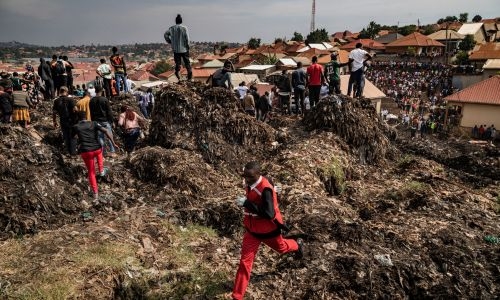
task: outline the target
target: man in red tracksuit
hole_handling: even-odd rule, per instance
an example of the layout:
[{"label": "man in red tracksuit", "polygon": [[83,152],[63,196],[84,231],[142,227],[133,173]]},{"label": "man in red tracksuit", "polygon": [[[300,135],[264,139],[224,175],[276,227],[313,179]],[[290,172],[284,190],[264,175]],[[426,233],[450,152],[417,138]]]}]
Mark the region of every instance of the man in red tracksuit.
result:
[{"label": "man in red tracksuit", "polygon": [[243,238],[240,262],[236,277],[232,295],[233,299],[242,300],[249,281],[253,260],[262,242],[281,254],[292,252],[296,252],[296,258],[302,258],[302,240],[284,239],[281,234],[281,229],[284,227],[281,213],[278,207],[277,196],[276,192],[273,186],[265,177],[261,176],[259,163],[255,162],[248,162],[245,167],[243,176],[246,183],[246,197],[241,197],[235,200],[237,205],[244,207],[244,224],[246,231]]}]

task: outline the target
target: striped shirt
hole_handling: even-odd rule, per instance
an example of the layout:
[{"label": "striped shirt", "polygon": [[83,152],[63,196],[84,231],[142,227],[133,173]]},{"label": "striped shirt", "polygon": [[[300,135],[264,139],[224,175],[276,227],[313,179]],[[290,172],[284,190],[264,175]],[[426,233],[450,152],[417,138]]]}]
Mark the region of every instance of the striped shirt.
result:
[{"label": "striped shirt", "polygon": [[189,35],[187,27],[180,24],[178,24],[171,27],[165,32],[164,37],[167,42],[171,44],[174,53],[185,53],[189,51]]}]

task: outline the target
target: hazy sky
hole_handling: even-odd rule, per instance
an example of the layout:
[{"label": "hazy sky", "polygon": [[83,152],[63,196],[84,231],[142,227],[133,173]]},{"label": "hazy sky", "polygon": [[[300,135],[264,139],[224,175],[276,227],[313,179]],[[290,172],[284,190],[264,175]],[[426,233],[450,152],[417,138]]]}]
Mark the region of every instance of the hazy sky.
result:
[{"label": "hazy sky", "polygon": [[[137,0],[0,0],[0,41],[17,41],[36,44],[52,45],[73,44],[113,44],[143,42],[163,42],[163,33],[169,26],[173,25],[176,14],[181,13],[190,31],[191,39],[198,41],[227,41],[246,42],[252,36],[261,37],[265,42],[272,41],[276,37],[291,37],[294,31],[308,34],[311,17],[311,0]],[[382,24],[404,25],[414,23],[419,19],[422,24],[432,23],[441,17],[468,12],[470,20],[476,13],[485,18],[500,17],[500,0],[345,0],[341,1],[329,0],[316,0],[316,28],[326,28],[329,33],[346,30],[359,31],[372,20]]]}]

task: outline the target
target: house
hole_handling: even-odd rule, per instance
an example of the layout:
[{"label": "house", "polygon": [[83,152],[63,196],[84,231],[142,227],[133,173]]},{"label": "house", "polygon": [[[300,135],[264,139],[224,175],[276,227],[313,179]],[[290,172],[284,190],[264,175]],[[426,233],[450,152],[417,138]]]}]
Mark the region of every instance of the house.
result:
[{"label": "house", "polygon": [[487,37],[487,41],[489,42],[500,41],[500,18],[497,18],[493,19],[485,19],[481,20],[481,23],[483,23]]},{"label": "house", "polygon": [[239,71],[245,74],[254,74],[258,76],[261,80],[263,80],[271,73],[277,70],[275,65],[250,65],[239,69]]},{"label": "house", "polygon": [[[377,113],[380,114],[382,99],[386,98],[386,95],[371,82],[367,79],[365,79],[365,84],[363,92],[363,97],[364,97],[370,100],[376,109]],[[348,84],[350,75],[341,75],[341,93],[347,96]]]},{"label": "house", "polygon": [[201,66],[201,68],[205,68],[210,69],[210,68],[215,69],[222,68],[224,65],[225,64],[221,61],[217,59],[216,59],[209,61],[205,63]]},{"label": "house", "polygon": [[381,35],[373,40],[384,45],[388,44],[394,41],[403,37],[405,36],[398,33],[387,33],[389,34]]},{"label": "house", "polygon": [[385,45],[371,39],[360,39],[355,41],[354,41],[344,45],[340,47],[340,49],[348,51],[354,50],[356,47],[357,42],[362,44],[364,49],[369,52],[383,52],[385,49]]},{"label": "house", "polygon": [[233,86],[233,87],[237,87],[240,83],[244,81],[247,85],[256,84],[260,83],[261,82],[259,78],[256,74],[234,73],[231,73],[231,82]]},{"label": "house", "polygon": [[440,30],[436,32],[429,35],[427,36],[432,39],[440,42],[444,44],[448,52],[449,52],[460,49],[458,47],[460,43],[465,37],[465,36],[459,33],[452,30]]},{"label": "house", "polygon": [[487,78],[491,77],[489,76],[500,75],[500,58],[498,59],[488,59],[484,65],[483,66],[483,76],[485,76]]},{"label": "house", "polygon": [[430,38],[418,32],[415,32],[411,34],[402,38],[396,40],[386,45],[386,53],[399,54],[413,54],[417,55],[428,54],[443,54],[445,46],[441,43]]},{"label": "house", "polygon": [[283,59],[279,59],[279,61],[275,64],[278,70],[289,69],[295,69],[297,65],[297,61],[296,63],[292,58],[281,58]]},{"label": "house", "polygon": [[483,124],[500,126],[500,76],[497,75],[470,86],[458,92],[444,98],[447,103],[447,113],[450,107],[457,106],[461,108],[461,116],[459,123],[461,127],[471,128],[477,125]]},{"label": "house", "polygon": [[327,50],[323,50],[315,48],[312,48],[300,53],[295,57],[305,57],[311,60],[315,56],[319,58],[320,57],[324,56],[328,56],[332,53],[331,52]]},{"label": "house", "polygon": [[310,59],[306,57],[299,57],[295,56],[297,57],[291,57],[296,63],[301,62],[304,68],[305,67],[310,66],[312,64],[311,59]]},{"label": "house", "polygon": [[479,68],[489,59],[500,59],[500,42],[489,42],[491,43],[486,43],[481,45],[476,49],[478,50],[473,50],[469,57],[469,60],[478,68]]},{"label": "house", "polygon": [[297,53],[301,53],[307,51],[311,49],[325,50],[329,50],[331,51],[335,50],[333,46],[331,44],[324,42],[322,43],[313,43],[309,44],[298,50],[297,49]]},{"label": "house", "polygon": [[468,35],[473,35],[474,37],[475,42],[479,44],[482,44],[486,42],[486,34],[485,29],[483,23],[467,23],[462,25],[458,31],[458,33],[465,36]]},{"label": "house", "polygon": [[133,81],[141,82],[150,81],[154,81],[159,80],[159,78],[147,71],[143,70],[140,70],[128,76]]}]

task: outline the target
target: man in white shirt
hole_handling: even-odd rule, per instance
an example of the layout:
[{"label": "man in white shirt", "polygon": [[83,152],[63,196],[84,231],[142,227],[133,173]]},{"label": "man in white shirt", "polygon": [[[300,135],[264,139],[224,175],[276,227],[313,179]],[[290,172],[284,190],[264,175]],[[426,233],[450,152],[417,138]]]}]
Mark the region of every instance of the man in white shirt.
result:
[{"label": "man in white shirt", "polygon": [[247,88],[245,81],[241,82],[237,88],[237,89],[239,96],[240,100],[243,100],[246,95],[247,95],[248,87]]},{"label": "man in white shirt", "polygon": [[112,72],[111,67],[107,64],[105,59],[100,59],[100,64],[97,69],[96,72],[99,76],[103,78],[103,84],[106,95],[106,96],[110,100],[112,95],[111,90]]},{"label": "man in white shirt", "polygon": [[354,84],[356,84],[356,88],[355,88],[353,97],[362,97],[362,92],[363,70],[366,62],[372,59],[372,56],[366,51],[362,49],[362,43],[356,43],[356,49],[352,50],[349,55],[350,75],[347,94],[350,96]]}]

